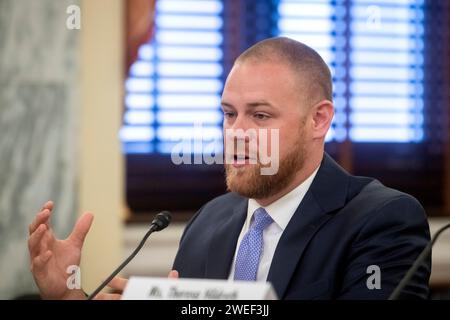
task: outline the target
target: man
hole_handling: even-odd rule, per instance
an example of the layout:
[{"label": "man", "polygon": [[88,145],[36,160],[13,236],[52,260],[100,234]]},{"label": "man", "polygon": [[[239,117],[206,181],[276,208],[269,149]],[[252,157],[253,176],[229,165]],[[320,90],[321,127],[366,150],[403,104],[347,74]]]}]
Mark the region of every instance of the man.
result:
[{"label": "man", "polygon": [[[237,60],[226,81],[222,98],[225,132],[251,129],[278,130],[280,142],[271,141],[267,147],[270,151],[279,150],[279,169],[274,175],[262,175],[261,170],[268,164],[250,162],[255,159],[250,147],[252,137],[235,135],[230,140],[225,133],[226,158],[234,161],[225,164],[227,185],[230,192],[205,204],[190,221],[182,237],[171,276],[253,281],[270,281],[280,299],[387,299],[429,240],[429,228],[423,208],[413,197],[386,187],[374,179],[349,175],[324,152],[324,141],[334,114],[332,102],[332,82],[329,68],[314,50],[299,42],[286,38],[273,38],[261,42],[244,52]],[[30,227],[30,252],[34,277],[44,298],[81,298],[83,293],[65,289],[65,266],[79,263],[82,243],[92,221],[92,214],[86,214],[78,221],[71,236],[65,240],[55,240],[47,223],[53,204],[47,203]],[[427,261],[403,292],[405,298],[427,298],[431,262]],[[127,280],[116,278],[111,285],[114,289],[122,289]],[[246,147],[242,149],[227,146],[238,140]],[[103,294],[100,298],[115,298],[119,297]],[[264,143],[256,137],[258,149]]]}]

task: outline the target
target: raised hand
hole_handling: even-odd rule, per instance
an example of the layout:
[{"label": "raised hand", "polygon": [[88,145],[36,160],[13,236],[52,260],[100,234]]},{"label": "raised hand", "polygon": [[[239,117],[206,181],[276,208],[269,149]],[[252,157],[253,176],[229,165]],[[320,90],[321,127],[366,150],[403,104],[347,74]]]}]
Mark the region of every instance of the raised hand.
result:
[{"label": "raised hand", "polygon": [[81,252],[84,241],[93,221],[93,215],[90,213],[86,213],[79,218],[72,232],[67,239],[61,240],[56,238],[51,227],[50,219],[54,205],[50,200],[43,207],[29,227],[29,238],[28,242],[30,257],[30,265],[33,276],[43,299],[84,299],[85,295],[81,289],[70,289],[67,284],[67,280],[70,275],[68,268],[73,265],[80,266]]}]

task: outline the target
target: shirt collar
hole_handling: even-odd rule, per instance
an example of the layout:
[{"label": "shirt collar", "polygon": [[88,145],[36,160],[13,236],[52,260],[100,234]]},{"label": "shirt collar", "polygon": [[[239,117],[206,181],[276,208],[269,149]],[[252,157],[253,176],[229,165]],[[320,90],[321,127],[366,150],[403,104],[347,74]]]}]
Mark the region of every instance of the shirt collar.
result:
[{"label": "shirt collar", "polygon": [[[295,188],[291,191],[279,199],[264,208],[278,226],[284,231],[288,224],[312,183],[317,173],[320,165],[308,178]],[[261,207],[255,199],[248,199],[248,208],[247,212],[246,225],[250,227],[250,222],[255,211],[257,209]]]}]

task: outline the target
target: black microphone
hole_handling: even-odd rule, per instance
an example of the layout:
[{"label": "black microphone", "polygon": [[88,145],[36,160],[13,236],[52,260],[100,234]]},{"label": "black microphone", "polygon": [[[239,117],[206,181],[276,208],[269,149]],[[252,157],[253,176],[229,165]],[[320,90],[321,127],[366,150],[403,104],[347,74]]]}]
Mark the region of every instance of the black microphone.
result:
[{"label": "black microphone", "polygon": [[426,247],[425,247],[412,266],[408,271],[399,284],[395,289],[391,295],[390,294],[389,300],[398,300],[403,290],[410,281],[417,271],[419,267],[421,267],[426,259],[428,258],[431,253],[431,250],[434,244],[442,232],[449,228],[450,228],[450,223],[449,223],[438,230],[433,237]]},{"label": "black microphone", "polygon": [[167,227],[171,221],[171,213],[167,211],[162,212],[157,214],[152,222],[149,230],[141,241],[137,248],[133,252],[105,281],[92,293],[87,297],[87,300],[91,300],[111,281],[129,262],[133,259],[143,246],[148,238],[152,233],[156,231],[160,231]]}]

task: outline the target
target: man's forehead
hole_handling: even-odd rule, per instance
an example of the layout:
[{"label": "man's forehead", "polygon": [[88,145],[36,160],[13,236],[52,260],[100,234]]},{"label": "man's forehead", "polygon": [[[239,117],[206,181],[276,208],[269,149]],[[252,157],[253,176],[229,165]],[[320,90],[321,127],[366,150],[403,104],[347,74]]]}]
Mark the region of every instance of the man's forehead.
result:
[{"label": "man's forehead", "polygon": [[224,93],[245,91],[259,93],[259,91],[275,91],[273,90],[283,91],[293,89],[293,86],[297,86],[298,82],[297,78],[289,67],[283,64],[259,63],[253,63],[245,62],[234,66],[227,78],[224,88]]},{"label": "man's forehead", "polygon": [[230,75],[225,84],[222,94],[222,100],[228,101],[237,100],[242,100],[256,102],[265,101],[271,103],[275,100],[277,100],[292,94],[297,95],[299,88],[298,84],[291,78],[285,74],[284,75],[279,72],[274,72],[260,73],[255,71],[246,74],[234,75]]},{"label": "man's forehead", "polygon": [[273,105],[276,98],[274,94],[269,91],[265,90],[265,86],[256,86],[252,88],[236,87],[230,86],[225,88],[222,94],[222,105],[227,106],[227,105],[232,106],[237,103],[242,104],[242,103],[247,104],[250,106],[267,105]]},{"label": "man's forehead", "polygon": [[245,61],[236,63],[233,67],[229,75],[232,76],[251,73],[251,74],[255,73],[271,73],[275,70],[279,71],[289,71],[290,67],[288,64],[282,61],[278,61],[259,59],[258,60],[254,59],[250,59]]}]

